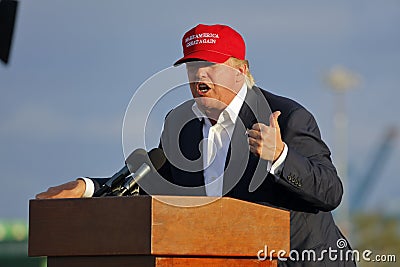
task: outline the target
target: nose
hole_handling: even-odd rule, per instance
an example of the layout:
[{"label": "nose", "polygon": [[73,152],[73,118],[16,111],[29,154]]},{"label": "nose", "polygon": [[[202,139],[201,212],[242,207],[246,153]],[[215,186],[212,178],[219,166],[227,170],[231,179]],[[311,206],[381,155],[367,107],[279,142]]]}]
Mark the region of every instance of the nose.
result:
[{"label": "nose", "polygon": [[207,73],[206,68],[202,67],[203,68],[198,68],[196,75],[196,78],[200,79],[200,80],[205,78],[207,77]]},{"label": "nose", "polygon": [[205,68],[198,68],[194,69],[194,68],[188,71],[190,82],[196,82],[204,80],[207,78],[207,72]]}]

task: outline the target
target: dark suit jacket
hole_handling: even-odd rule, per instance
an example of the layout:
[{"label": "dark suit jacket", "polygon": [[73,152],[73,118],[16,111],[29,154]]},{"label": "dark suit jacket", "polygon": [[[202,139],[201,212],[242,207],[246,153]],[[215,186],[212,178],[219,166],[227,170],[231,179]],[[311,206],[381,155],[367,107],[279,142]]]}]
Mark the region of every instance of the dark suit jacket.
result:
[{"label": "dark suit jacket", "polygon": [[[241,109],[235,127],[225,166],[223,190],[224,195],[235,198],[289,210],[291,218],[291,249],[300,252],[306,249],[314,249],[318,258],[322,250],[337,249],[336,241],[344,237],[335,224],[330,211],[334,209],[340,204],[343,191],[342,184],[332,163],[329,149],[321,139],[320,133],[315,119],[304,107],[292,100],[272,94],[256,87],[249,89],[244,104]],[[149,194],[196,195],[205,195],[202,154],[200,142],[203,138],[202,133],[202,122],[192,112],[193,101],[189,101],[172,110],[167,116],[160,142],[169,160],[160,171],[163,177],[173,184],[181,187],[162,186],[165,191],[160,188]],[[245,129],[251,129],[254,123],[261,122],[268,125],[270,113],[278,110],[282,112],[278,119],[281,131],[282,139],[288,146],[288,153],[281,173],[275,175],[269,174],[266,161],[261,160],[249,151]],[[280,262],[280,266],[354,266],[353,262],[345,262],[331,261],[326,254],[324,260],[315,262]]]}]

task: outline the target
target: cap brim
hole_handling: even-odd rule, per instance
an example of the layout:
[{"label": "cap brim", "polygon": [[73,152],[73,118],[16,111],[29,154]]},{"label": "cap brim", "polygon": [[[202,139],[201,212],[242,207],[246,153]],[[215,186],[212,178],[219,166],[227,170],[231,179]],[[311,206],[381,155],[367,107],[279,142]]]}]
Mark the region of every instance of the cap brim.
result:
[{"label": "cap brim", "polygon": [[206,50],[202,50],[200,51],[196,51],[185,56],[177,61],[172,65],[177,66],[183,63],[199,60],[200,61],[206,61],[216,63],[223,63],[228,60],[231,56],[229,55],[220,53],[215,51]]}]

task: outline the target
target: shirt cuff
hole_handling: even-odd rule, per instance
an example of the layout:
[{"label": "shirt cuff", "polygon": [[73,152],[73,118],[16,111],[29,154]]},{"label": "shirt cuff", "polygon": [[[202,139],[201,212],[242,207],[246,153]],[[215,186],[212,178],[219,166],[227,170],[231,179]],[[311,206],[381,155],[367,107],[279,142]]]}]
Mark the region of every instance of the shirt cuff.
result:
[{"label": "shirt cuff", "polygon": [[276,177],[280,176],[281,173],[284,166],[284,163],[287,156],[288,151],[288,147],[287,147],[286,143],[282,143],[284,144],[284,148],[281,154],[277,160],[272,164],[270,171],[270,173],[276,176]]},{"label": "shirt cuff", "polygon": [[88,178],[84,177],[81,177],[77,179],[79,179],[84,181],[86,186],[84,194],[81,196],[84,198],[88,198],[93,196],[95,187],[94,188],[94,184],[92,180]]}]

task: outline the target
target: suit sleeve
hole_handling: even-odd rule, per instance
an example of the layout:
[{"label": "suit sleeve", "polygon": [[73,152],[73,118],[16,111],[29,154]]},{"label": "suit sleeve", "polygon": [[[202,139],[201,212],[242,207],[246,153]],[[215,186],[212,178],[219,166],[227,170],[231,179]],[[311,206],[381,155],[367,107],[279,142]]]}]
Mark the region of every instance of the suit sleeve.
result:
[{"label": "suit sleeve", "polygon": [[339,177],[330,157],[331,153],[326,145],[321,139],[320,132],[314,117],[306,110],[302,108],[298,108],[291,112],[281,126],[283,140],[288,146],[288,153],[284,163],[284,166],[277,182],[284,186],[297,197],[306,202],[312,207],[322,211],[329,211],[334,209],[340,204],[343,192],[343,187]]}]

